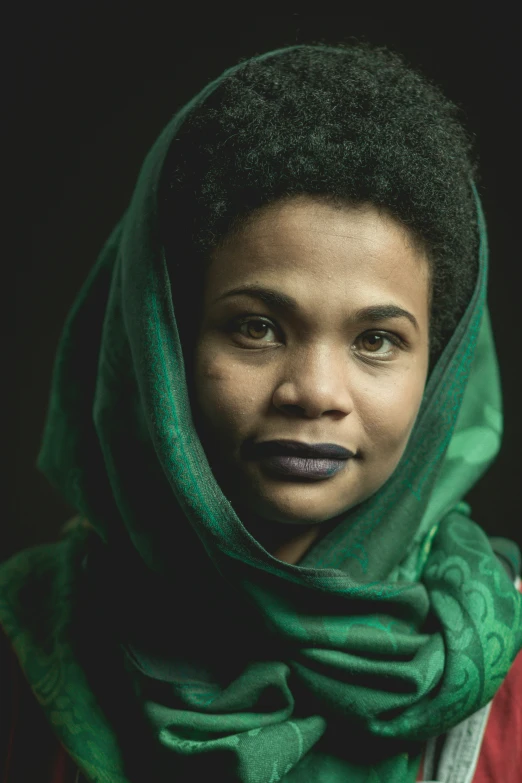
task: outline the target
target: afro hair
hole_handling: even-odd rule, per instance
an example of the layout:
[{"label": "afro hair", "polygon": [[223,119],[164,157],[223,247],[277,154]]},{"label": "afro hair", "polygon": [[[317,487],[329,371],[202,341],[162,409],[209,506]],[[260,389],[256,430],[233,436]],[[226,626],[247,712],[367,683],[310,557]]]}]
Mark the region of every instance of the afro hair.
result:
[{"label": "afro hair", "polygon": [[374,204],[402,223],[429,259],[431,284],[430,355],[432,363],[444,348],[468,303],[476,280],[478,237],[476,210],[471,184],[476,177],[471,141],[459,117],[459,109],[435,86],[404,63],[403,58],[387,49],[359,43],[330,46],[315,44],[293,46],[263,58],[240,61],[239,67],[228,72],[208,98],[192,107],[169,150],[163,168],[159,194],[161,230],[168,264],[184,265],[187,275],[187,256],[197,256],[203,263],[190,265],[193,277],[200,274],[212,251],[259,208],[283,198],[305,193],[339,204]]}]

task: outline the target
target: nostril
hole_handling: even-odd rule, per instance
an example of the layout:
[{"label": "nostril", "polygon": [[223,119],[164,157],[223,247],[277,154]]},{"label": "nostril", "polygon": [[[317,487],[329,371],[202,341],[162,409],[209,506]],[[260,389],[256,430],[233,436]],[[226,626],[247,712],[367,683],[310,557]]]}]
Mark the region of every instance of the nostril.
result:
[{"label": "nostril", "polygon": [[279,407],[287,412],[296,416],[301,416],[306,413],[303,407],[296,404],[285,404]]}]

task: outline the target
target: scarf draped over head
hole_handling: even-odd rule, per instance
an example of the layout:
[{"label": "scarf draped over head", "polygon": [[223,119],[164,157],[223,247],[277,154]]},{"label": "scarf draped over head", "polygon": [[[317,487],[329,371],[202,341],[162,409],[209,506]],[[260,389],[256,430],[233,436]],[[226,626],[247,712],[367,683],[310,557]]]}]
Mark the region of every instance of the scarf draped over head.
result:
[{"label": "scarf draped over head", "polygon": [[57,352],[49,406],[38,467],[93,529],[75,526],[57,543],[22,551],[0,568],[0,618],[31,686],[56,733],[89,780],[117,783],[203,779],[269,783],[284,781],[405,783],[415,780],[423,741],[447,730],[492,700],[522,645],[522,600],[463,498],[491,463],[500,448],[502,419],[499,377],[486,301],[487,247],[484,219],[475,190],[480,241],[477,282],[465,312],[428,379],[421,408],[405,452],[392,477],[374,495],[352,510],[295,565],[276,560],[249,534],[216,481],[194,427],[173,300],[185,283],[166,262],[158,220],[158,185],[165,156],[184,119],[235,67],[213,82],[174,116],[146,156],[129,207],[109,238],[69,313]]}]

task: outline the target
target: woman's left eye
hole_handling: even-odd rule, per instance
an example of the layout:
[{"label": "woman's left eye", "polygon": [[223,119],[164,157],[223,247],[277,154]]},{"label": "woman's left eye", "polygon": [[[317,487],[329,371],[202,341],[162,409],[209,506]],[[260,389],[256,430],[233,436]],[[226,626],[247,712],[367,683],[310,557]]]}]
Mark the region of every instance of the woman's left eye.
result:
[{"label": "woman's left eye", "polygon": [[[377,332],[367,332],[359,336],[358,341],[362,348],[363,352],[377,356],[382,356],[391,354],[395,352],[399,346],[399,339],[387,333]],[[384,348],[387,350],[380,350]]]}]

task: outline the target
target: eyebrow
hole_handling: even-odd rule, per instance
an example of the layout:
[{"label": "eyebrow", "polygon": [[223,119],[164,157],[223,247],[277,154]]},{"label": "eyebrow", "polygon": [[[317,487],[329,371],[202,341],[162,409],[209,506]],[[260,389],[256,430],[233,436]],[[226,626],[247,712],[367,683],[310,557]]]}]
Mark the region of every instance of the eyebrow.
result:
[{"label": "eyebrow", "polygon": [[[228,291],[213,301],[218,301],[239,295],[248,296],[262,301],[269,306],[294,312],[298,310],[298,303],[293,297],[273,289],[248,284]],[[417,331],[419,331],[419,325],[414,315],[400,306],[390,303],[363,307],[356,311],[352,320],[356,322],[376,322],[396,318],[405,318],[410,321]]]}]

